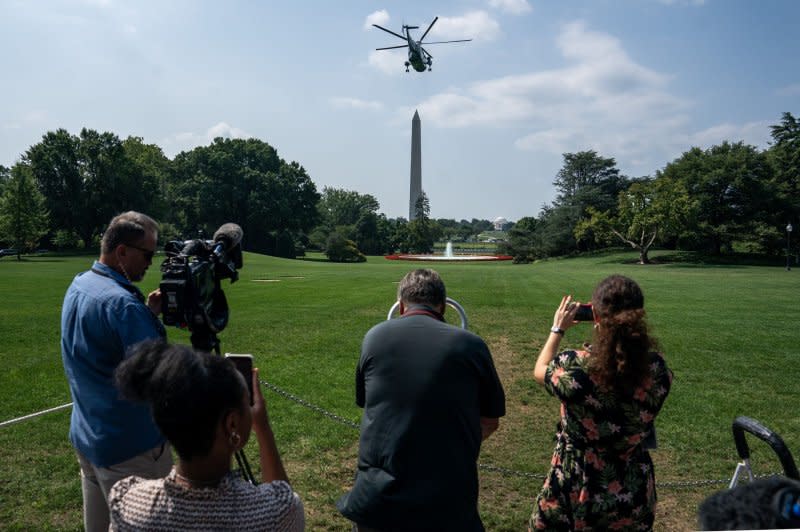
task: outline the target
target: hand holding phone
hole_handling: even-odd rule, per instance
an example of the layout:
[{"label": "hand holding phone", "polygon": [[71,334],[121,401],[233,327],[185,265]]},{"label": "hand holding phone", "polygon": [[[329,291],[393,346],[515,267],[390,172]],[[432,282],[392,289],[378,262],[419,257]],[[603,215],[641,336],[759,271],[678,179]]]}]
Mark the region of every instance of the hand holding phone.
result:
[{"label": "hand holding phone", "polygon": [[579,322],[592,321],[594,320],[592,305],[591,303],[587,304],[581,304],[579,305],[574,317],[574,320]]},{"label": "hand holding phone", "polygon": [[231,360],[244,378],[248,389],[250,401],[249,405],[254,406],[253,381],[253,356],[250,354],[244,354],[226,353],[224,358]]}]

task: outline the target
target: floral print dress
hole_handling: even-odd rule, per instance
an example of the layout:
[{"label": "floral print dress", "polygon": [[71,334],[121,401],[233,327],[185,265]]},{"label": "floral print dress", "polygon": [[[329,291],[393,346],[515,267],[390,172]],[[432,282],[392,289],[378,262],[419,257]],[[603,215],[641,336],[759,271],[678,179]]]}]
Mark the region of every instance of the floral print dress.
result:
[{"label": "floral print dress", "polygon": [[548,392],[561,400],[561,417],[556,434],[556,445],[549,472],[536,502],[529,524],[529,530],[652,530],[656,500],[654,470],[648,450],[647,440],[654,437],[653,422],[670,390],[672,375],[661,354],[650,353],[649,373],[631,397],[621,398],[613,391],[602,388],[586,367],[591,354],[585,351],[564,351],[553,359],[546,370],[545,385]]}]

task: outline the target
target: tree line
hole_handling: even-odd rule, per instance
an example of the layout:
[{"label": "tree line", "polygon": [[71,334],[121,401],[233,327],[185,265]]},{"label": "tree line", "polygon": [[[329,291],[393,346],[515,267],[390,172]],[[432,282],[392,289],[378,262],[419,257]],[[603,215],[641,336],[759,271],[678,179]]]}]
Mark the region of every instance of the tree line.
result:
[{"label": "tree line", "polygon": [[293,258],[310,248],[325,251],[333,261],[363,260],[365,254],[383,254],[397,251],[430,252],[435,241],[443,236],[465,240],[491,226],[487,220],[430,220],[430,207],[426,195],[419,199],[417,220],[391,219],[379,213],[380,205],[374,196],[336,188],[324,188],[321,194],[301,164],[283,160],[272,146],[258,139],[215,139],[210,145],[198,147],[169,159],[160,147],[137,137],[119,138],[116,134],[83,128],[77,136],[63,129],[47,132],[38,143],[30,147],[10,169],[0,166],[0,241],[17,248],[20,253],[40,248],[71,249],[92,249],[98,247],[105,225],[116,213],[139,209],[160,221],[162,240],[209,238],[222,223],[234,222],[241,226],[244,233],[243,245],[246,250]]},{"label": "tree line", "polygon": [[698,251],[716,255],[735,252],[777,256],[786,253],[797,253],[788,248],[786,227],[790,223],[796,228],[800,209],[800,121],[787,111],[778,124],[771,126],[771,146],[763,151],[742,142],[723,142],[707,149],[691,148],[652,176],[630,177],[621,174],[613,158],[604,157],[592,150],[563,154],[564,162],[553,183],[559,193],[552,203],[544,206],[538,216],[521,218],[510,231],[502,251],[514,256],[517,262],[527,262],[542,258],[595,250],[622,244],[638,250],[641,263],[649,262],[648,252],[654,244],[664,248]]},{"label": "tree line", "polygon": [[[45,247],[62,249],[97,248],[105,224],[118,212],[134,209],[150,214],[162,223],[162,239],[209,238],[222,223],[235,222],[243,228],[246,250],[293,258],[310,249],[325,251],[332,261],[362,261],[364,256],[400,252],[427,253],[437,240],[470,241],[493,226],[488,220],[430,219],[430,202],[423,191],[417,203],[415,220],[385,217],[375,196],[327,186],[320,192],[300,163],[284,161],[273,147],[260,139],[216,139],[210,144],[179,153],[173,160],[166,157],[160,147],[136,137],[121,139],[116,134],[83,128],[77,136],[63,129],[47,132],[38,143],[30,147],[10,169],[0,166],[0,239],[22,251]],[[621,174],[614,159],[591,150],[563,154],[564,164],[552,182],[558,194],[552,203],[543,205],[538,215],[521,218],[510,229],[499,251],[513,256],[517,262],[595,250],[621,244],[637,249],[644,264],[652,246],[717,253],[743,252],[776,255],[787,252],[785,228],[788,222],[796,224],[800,206],[800,121],[787,111],[778,124],[771,126],[772,145],[763,151],[742,142],[723,142],[707,149],[691,148],[651,176],[631,177]]]}]

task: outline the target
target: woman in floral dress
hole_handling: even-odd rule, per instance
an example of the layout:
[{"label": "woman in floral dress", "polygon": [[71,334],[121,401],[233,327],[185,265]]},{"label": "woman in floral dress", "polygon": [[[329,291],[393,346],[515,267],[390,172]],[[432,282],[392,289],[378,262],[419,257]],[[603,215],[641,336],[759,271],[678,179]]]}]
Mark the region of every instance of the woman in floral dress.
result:
[{"label": "woman in floral dress", "polygon": [[549,472],[536,502],[529,524],[529,530],[652,530],[656,501],[654,470],[648,450],[655,444],[654,421],[670,389],[672,374],[648,333],[641,290],[633,280],[617,274],[603,280],[593,292],[594,338],[592,349],[557,351],[565,331],[574,325],[578,304],[566,295],[555,313],[550,335],[537,360],[534,371],[535,380],[561,401],[561,417],[556,434],[556,445]]}]

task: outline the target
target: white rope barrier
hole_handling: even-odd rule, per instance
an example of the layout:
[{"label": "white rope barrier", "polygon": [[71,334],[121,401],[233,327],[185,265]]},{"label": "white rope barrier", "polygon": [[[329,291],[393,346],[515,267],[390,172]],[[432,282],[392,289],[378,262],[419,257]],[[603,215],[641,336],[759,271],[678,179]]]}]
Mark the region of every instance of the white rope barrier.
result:
[{"label": "white rope barrier", "polygon": [[[311,410],[326,416],[335,421],[356,430],[360,428],[359,424],[324,409],[300,398],[264,380],[259,381],[272,391]],[[729,479],[704,479],[703,480],[667,481],[656,482],[659,488],[696,488],[706,486],[729,484]],[[531,478],[539,480],[543,479],[547,476],[543,474],[515,470],[483,463],[479,463],[479,469],[495,472],[507,477],[512,476]],[[1,427],[70,407],[74,404],[69,403],[0,423]],[[760,475],[755,475],[756,478],[762,478],[781,475],[779,472]]]},{"label": "white rope barrier", "polygon": [[66,404],[51,408],[38,412],[26,415],[18,418],[12,419],[6,421],[0,422],[0,427],[2,427],[26,420],[32,418],[49,413],[71,407],[74,403],[68,403]]}]

